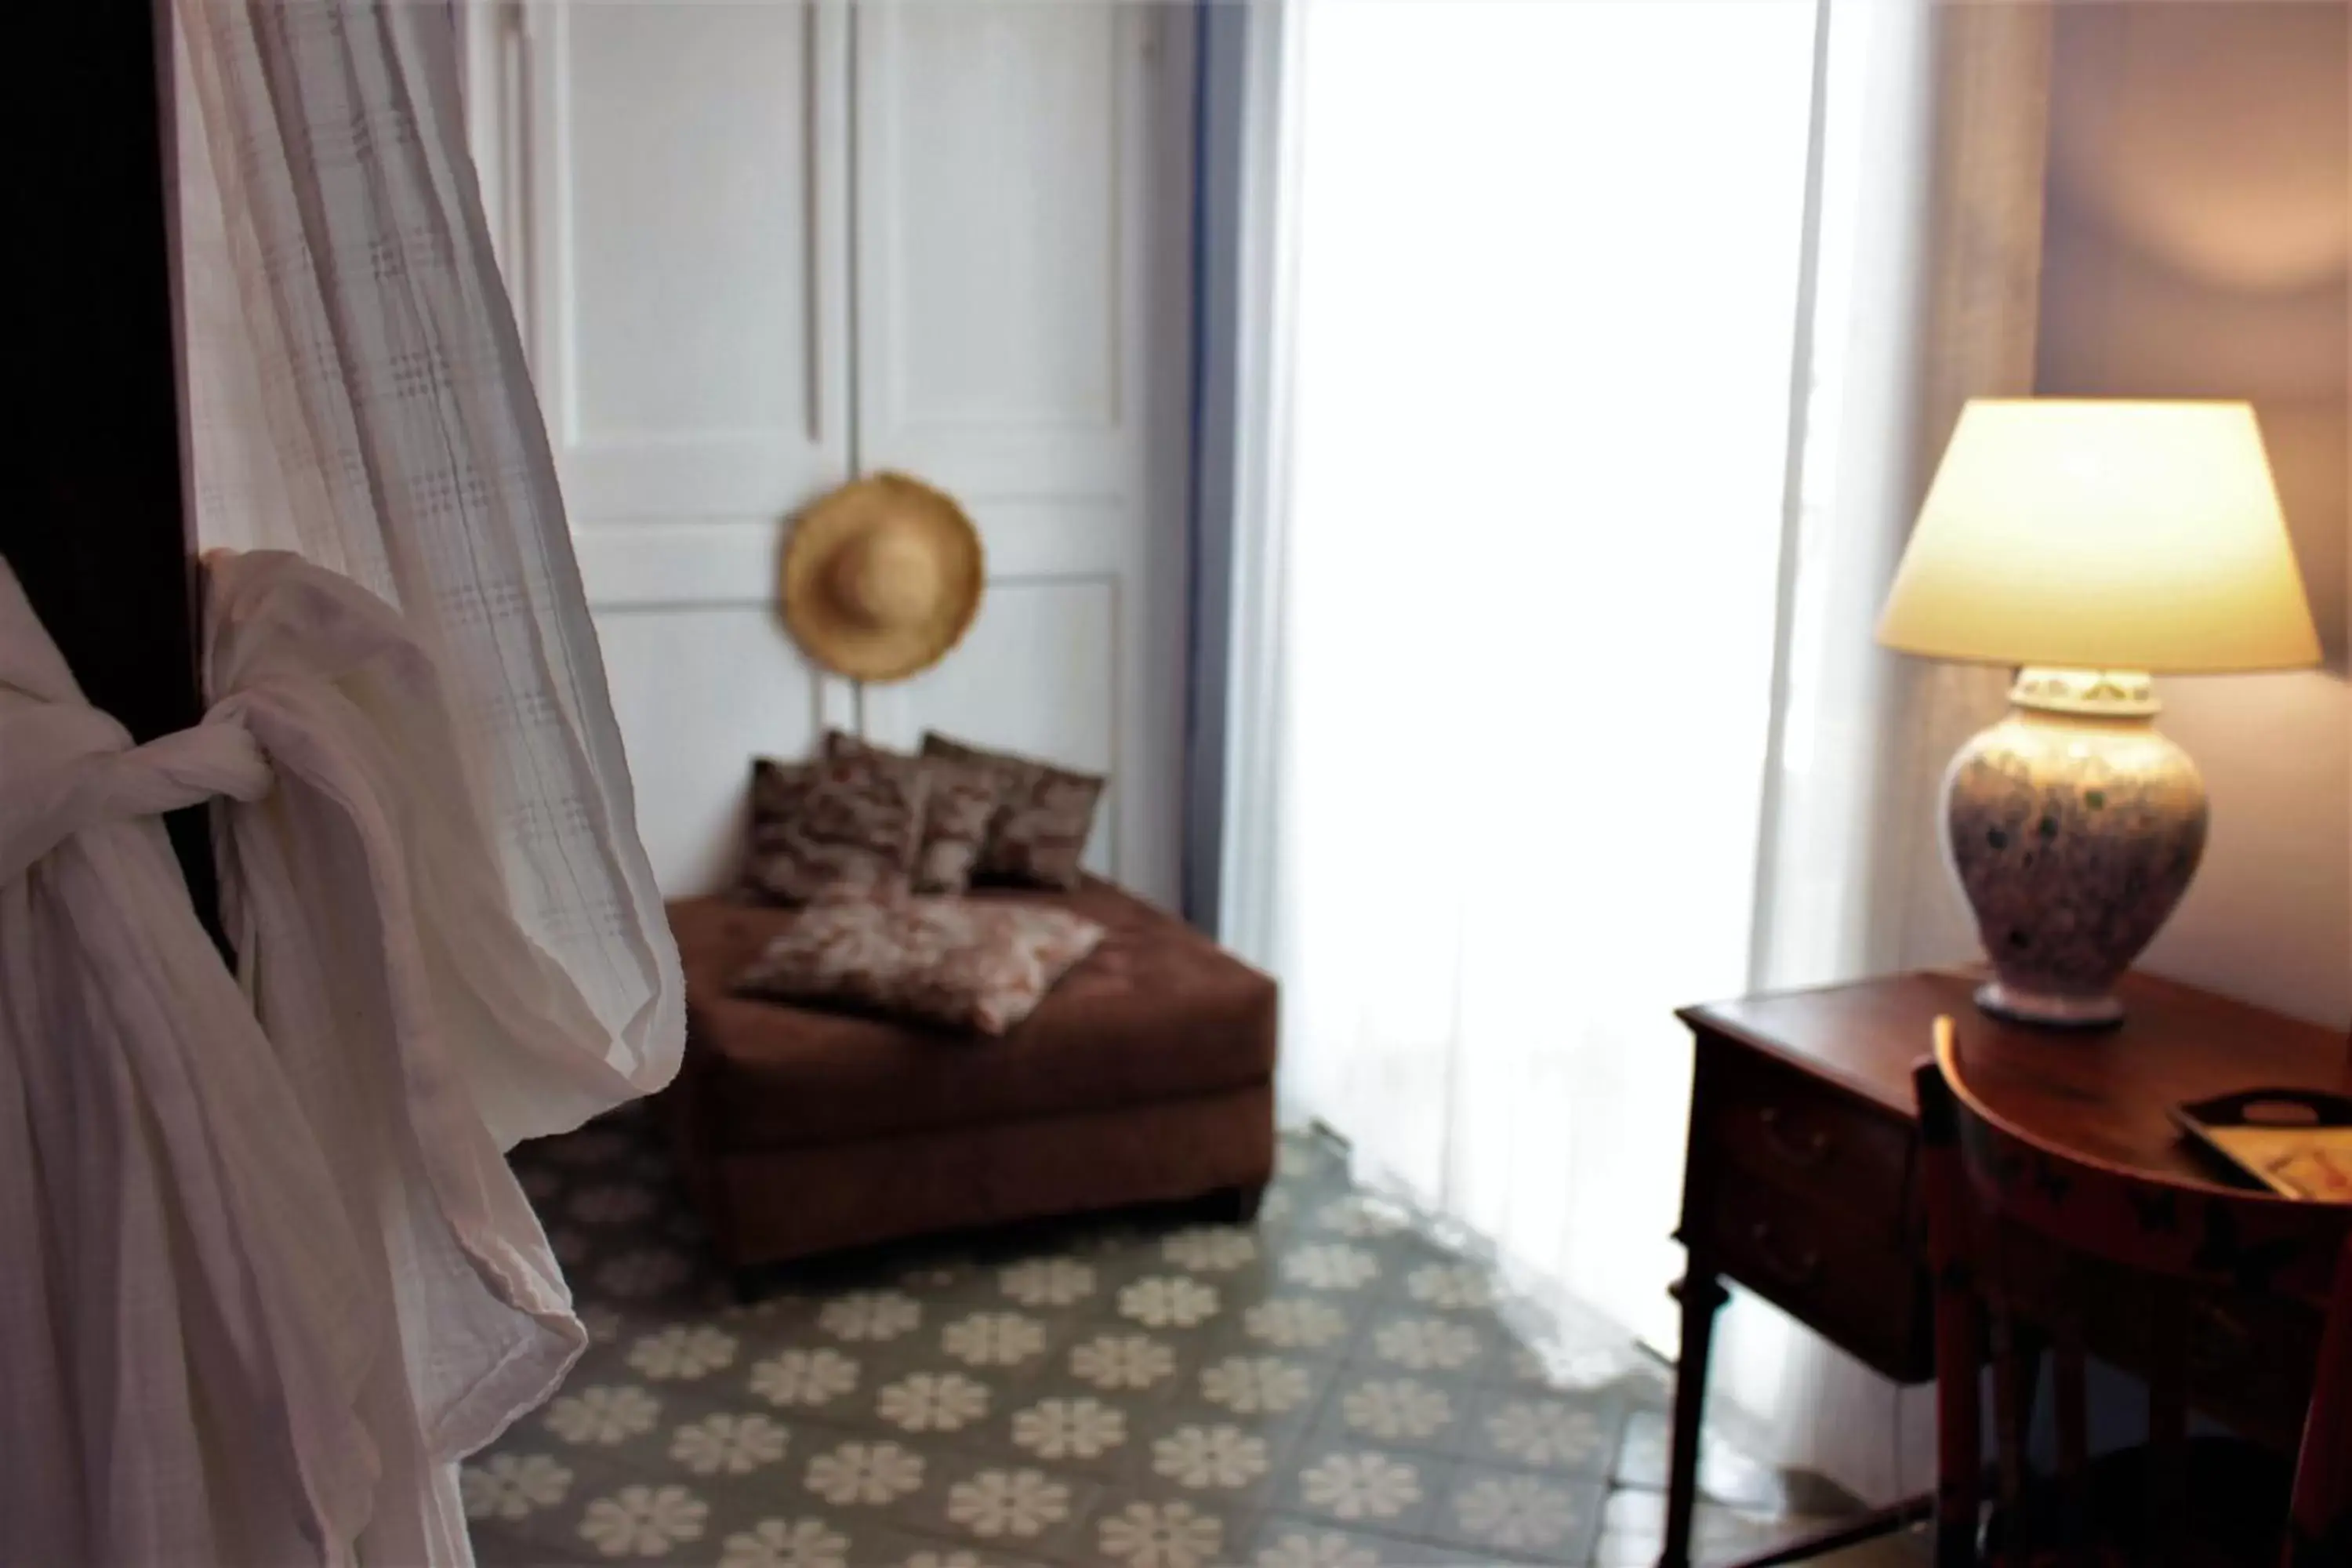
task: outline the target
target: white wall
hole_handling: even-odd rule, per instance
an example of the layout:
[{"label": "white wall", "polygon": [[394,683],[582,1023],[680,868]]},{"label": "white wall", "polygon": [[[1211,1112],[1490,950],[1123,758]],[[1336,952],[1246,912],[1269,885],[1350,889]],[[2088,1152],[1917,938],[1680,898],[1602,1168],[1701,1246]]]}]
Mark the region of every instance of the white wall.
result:
[{"label": "white wall", "polygon": [[2043,395],[2245,397],[2255,402],[2327,655],[2325,668],[2302,673],[2160,680],[2164,728],[2196,757],[2210,791],[2214,822],[2204,866],[2179,911],[2151,949],[2146,967],[2284,1011],[2338,1025],[2352,1019],[2352,688],[2347,688],[2347,434],[2352,434],[2352,397],[2347,397],[2347,251],[2352,251],[2351,60],[2344,0],[2282,4],[2229,0],[2063,5],[2058,14],[2038,386]]},{"label": "white wall", "polygon": [[[494,232],[522,322],[636,788],[641,829],[660,886],[673,896],[726,885],[737,865],[749,759],[803,756],[829,725],[908,746],[928,727],[1111,775],[1087,864],[1162,901],[1176,896],[1181,752],[1192,13],[1183,5],[771,0],[680,5],[662,0],[473,0],[468,108]],[[972,631],[942,665],[902,684],[860,687],[804,658],[773,609],[779,549],[796,510],[845,479],[886,468],[907,470],[954,494],[973,518],[988,555],[988,593]]]}]

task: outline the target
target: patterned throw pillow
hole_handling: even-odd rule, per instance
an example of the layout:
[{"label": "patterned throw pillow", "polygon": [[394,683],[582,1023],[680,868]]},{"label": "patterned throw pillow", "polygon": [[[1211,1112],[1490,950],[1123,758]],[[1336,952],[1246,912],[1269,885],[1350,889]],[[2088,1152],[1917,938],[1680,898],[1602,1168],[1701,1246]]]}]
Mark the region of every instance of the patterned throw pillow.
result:
[{"label": "patterned throw pillow", "polygon": [[[941,757],[908,758],[926,774],[929,784],[921,843],[912,870],[911,887],[917,893],[953,893],[964,891],[971,882],[998,805],[997,775],[978,765]],[[823,747],[826,757],[902,756],[841,731],[827,731]]]},{"label": "patterned throw pillow", "polygon": [[929,780],[914,758],[871,757],[824,758],[796,766],[761,758],[752,763],[751,845],[744,875],[747,890],[772,900],[793,904],[836,897],[887,897],[906,893],[921,837]]},{"label": "patterned throw pillow", "polygon": [[830,1002],[953,1029],[1001,1036],[1025,1018],[1058,980],[1097,947],[1106,933],[1100,925],[1062,910],[992,900],[917,899],[889,902],[835,902],[813,907],[800,913],[736,979],[733,990],[741,994],[797,1002]]},{"label": "patterned throw pillow", "polygon": [[998,781],[999,805],[975,872],[978,877],[1067,889],[1079,884],[1081,860],[1106,781],[1103,777],[1064,770],[1033,759],[984,750],[927,731],[922,747],[924,756],[947,758],[983,767]]}]

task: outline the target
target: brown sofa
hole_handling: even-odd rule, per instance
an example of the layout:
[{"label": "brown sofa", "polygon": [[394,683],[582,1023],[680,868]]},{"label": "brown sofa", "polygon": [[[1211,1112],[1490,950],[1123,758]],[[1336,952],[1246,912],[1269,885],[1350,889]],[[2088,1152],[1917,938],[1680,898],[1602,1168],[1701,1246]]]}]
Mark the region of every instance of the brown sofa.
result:
[{"label": "brown sofa", "polygon": [[1210,1197],[1241,1218],[1252,1213],[1274,1166],[1275,984],[1178,920],[1106,883],[1091,879],[1068,894],[984,889],[972,897],[1052,900],[1106,926],[1108,938],[1012,1033],[992,1039],[730,995],[730,982],[793,913],[723,896],[680,900],[668,907],[686,975],[690,1027],[685,1064],[665,1103],[683,1169],[723,1260],[736,1268],[941,1230],[1155,1201]]}]

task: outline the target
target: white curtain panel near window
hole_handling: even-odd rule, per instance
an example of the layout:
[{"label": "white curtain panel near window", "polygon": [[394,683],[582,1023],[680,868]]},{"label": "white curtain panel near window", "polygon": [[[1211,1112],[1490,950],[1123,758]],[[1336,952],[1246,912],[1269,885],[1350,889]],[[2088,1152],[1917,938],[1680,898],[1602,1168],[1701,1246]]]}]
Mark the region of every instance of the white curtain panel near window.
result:
[{"label": "white curtain panel near window", "polygon": [[[1873,645],[1870,631],[1926,472],[1963,397],[2030,386],[2048,67],[2048,7],[1881,0],[1288,0],[1252,8],[1241,205],[1230,713],[1221,931],[1284,983],[1284,1109],[1349,1138],[1360,1167],[1491,1241],[1534,1294],[1591,1306],[1670,1354],[1691,1047],[1675,1005],[1961,957],[1974,946],[1927,829],[1940,761],[1997,685],[1973,671],[1916,676]],[[1711,1387],[1764,1451],[1879,1497],[1918,1489],[1932,1446],[1889,1387],[1769,1308],[1740,1299],[1718,1332]]]},{"label": "white curtain panel near window", "polygon": [[[503,1160],[503,1149],[657,1088],[676,1070],[684,1026],[677,958],[633,824],[630,787],[543,436],[466,156],[448,6],[183,1],[170,10],[180,173],[177,216],[196,526],[211,552],[203,606],[205,721],[142,747],[85,701],[5,567],[0,567],[0,1562],[134,1564],[469,1562],[454,1466],[552,1389],[585,1340],[544,1237]],[[232,973],[199,923],[155,816],[213,798]]]}]

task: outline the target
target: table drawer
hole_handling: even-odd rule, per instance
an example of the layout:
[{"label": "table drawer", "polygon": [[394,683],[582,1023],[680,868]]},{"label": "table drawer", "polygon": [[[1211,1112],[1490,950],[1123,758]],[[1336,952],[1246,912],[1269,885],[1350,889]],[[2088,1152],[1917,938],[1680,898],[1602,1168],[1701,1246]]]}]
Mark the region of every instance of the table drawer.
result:
[{"label": "table drawer", "polygon": [[1727,1171],[1745,1173],[1843,1212],[1891,1244],[1907,1234],[1914,1142],[1910,1127],[1766,1056],[1717,1041],[1698,1055],[1700,1133]]},{"label": "table drawer", "polygon": [[1932,1376],[1932,1300],[1927,1270],[1880,1227],[1842,1209],[1732,1179],[1720,1184],[1699,1224],[1707,1257],[1718,1270],[1773,1301],[1867,1363],[1897,1381],[1918,1382]]}]

